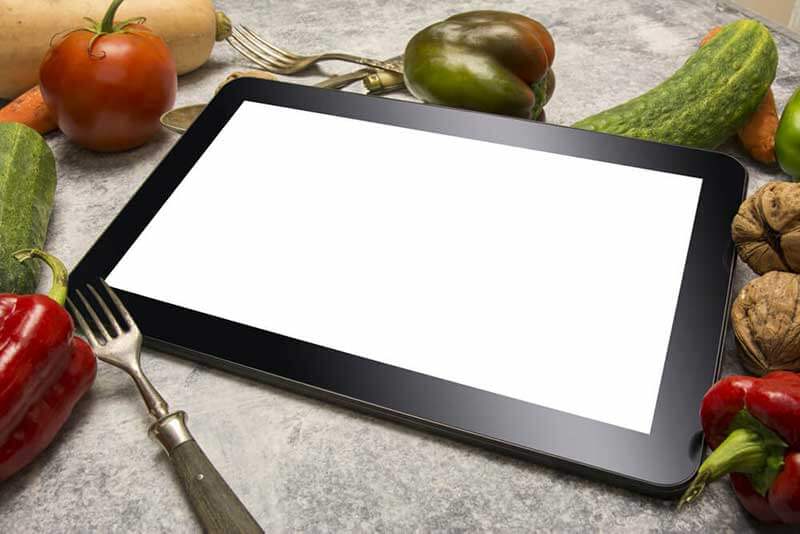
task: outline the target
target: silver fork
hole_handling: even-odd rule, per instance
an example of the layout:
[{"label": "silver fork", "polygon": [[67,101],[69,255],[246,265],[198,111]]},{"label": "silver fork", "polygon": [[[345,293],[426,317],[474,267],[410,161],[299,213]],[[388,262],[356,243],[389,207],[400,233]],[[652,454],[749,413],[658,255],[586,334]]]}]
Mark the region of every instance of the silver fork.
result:
[{"label": "silver fork", "polygon": [[[143,337],[132,317],[118,296],[104,281],[100,280],[108,299],[122,320],[118,321],[107,302],[92,285],[85,286],[95,305],[79,290],[74,292],[88,315],[89,321],[71,299],[67,299],[67,307],[99,359],[124,371],[131,376],[155,421],[150,427],[149,434],[161,444],[171,461],[187,492],[190,501],[206,532],[215,533],[263,533],[261,528],[211,463],[194,439],[186,425],[187,414],[181,410],[170,413],[168,405],[143,372],[140,363],[140,355]],[[102,320],[96,310],[98,306],[103,316]]]},{"label": "silver fork", "polygon": [[229,44],[242,55],[267,71],[282,75],[290,75],[299,72],[320,61],[337,60],[358,64],[396,73],[403,74],[402,64],[390,63],[338,52],[304,56],[282,49],[268,42],[245,26],[239,25],[233,28],[232,34],[228,39]]}]

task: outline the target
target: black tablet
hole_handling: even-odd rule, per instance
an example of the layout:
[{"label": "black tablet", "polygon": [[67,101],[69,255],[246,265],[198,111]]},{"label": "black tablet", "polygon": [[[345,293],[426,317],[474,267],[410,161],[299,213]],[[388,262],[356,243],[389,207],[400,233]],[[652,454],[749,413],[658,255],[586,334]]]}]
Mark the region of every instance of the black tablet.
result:
[{"label": "black tablet", "polygon": [[279,83],[247,79],[226,86],[99,239],[73,273],[72,287],[100,276],[119,289],[152,346],[215,366],[500,450],[659,495],[678,493],[698,468],[703,445],[698,413],[701,398],[718,373],[734,257],[728,228],[746,189],[746,170],[729,156],[498,116]]}]

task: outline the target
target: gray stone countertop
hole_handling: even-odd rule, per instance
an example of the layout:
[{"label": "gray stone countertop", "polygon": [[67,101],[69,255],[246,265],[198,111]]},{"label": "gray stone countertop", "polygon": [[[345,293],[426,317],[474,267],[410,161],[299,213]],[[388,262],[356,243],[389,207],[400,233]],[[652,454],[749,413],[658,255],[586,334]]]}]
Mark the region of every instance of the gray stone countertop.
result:
[{"label": "gray stone countertop", "polygon": [[[673,502],[662,501],[388,423],[146,349],[142,357],[147,372],[169,401],[191,414],[191,427],[199,442],[260,523],[268,531],[506,531],[739,532],[760,528],[743,512],[726,483],[714,484],[697,506],[677,514]],[[740,14],[717,7],[713,1],[663,0],[540,0],[533,2],[515,0],[430,2],[371,0],[218,0],[218,7],[287,48],[310,52],[338,49],[375,57],[396,56],[416,30],[456,12],[482,8],[517,11],[541,20],[556,38],[558,88],[546,112],[551,123],[566,124],[651,89],[680,66],[709,28],[736,19]],[[0,532],[195,532],[199,528],[167,459],[146,434],[149,418],[128,376],[101,363],[94,388],[78,406],[56,442],[32,465],[0,487]],[[59,183],[47,247],[74,266],[178,138],[166,132],[146,147],[125,154],[97,155],[72,146],[59,133],[47,137],[58,159]],[[205,68],[181,78],[178,105],[206,101],[226,73],[248,67],[227,45],[219,45]],[[774,91],[780,108],[800,81],[800,45],[776,32],[781,59]],[[733,142],[723,149],[739,157],[749,168],[751,190],[782,175],[743,156]],[[324,75],[352,70],[352,65],[331,64],[293,81],[312,84]],[[732,335],[726,336],[724,373],[741,372]],[[739,264],[734,285],[737,291],[753,275]]]}]

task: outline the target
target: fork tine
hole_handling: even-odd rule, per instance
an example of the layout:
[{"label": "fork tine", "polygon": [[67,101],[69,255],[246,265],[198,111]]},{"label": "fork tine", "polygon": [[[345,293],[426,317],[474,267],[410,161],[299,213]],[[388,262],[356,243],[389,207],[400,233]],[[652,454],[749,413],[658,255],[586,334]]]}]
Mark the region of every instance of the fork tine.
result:
[{"label": "fork tine", "polygon": [[120,335],[122,332],[120,326],[115,317],[103,299],[93,286],[87,284],[87,288],[91,294],[92,294],[107,318],[109,324],[113,330],[116,335]]},{"label": "fork tine", "polygon": [[278,54],[284,56],[290,60],[296,60],[303,59],[303,56],[301,56],[280,48],[268,42],[262,38],[256,33],[252,31],[246,26],[240,25],[241,31],[259,43]]},{"label": "fork tine", "polygon": [[101,278],[100,281],[114,305],[120,314],[125,320],[129,329],[134,330],[139,330],[130,313],[124,305],[122,301],[109,285],[107,284],[105,280]]},{"label": "fork tine", "polygon": [[78,324],[85,337],[86,337],[93,346],[99,346],[99,343],[90,327],[89,326],[85,318],[75,305],[71,299],[68,297],[66,302],[68,310]]},{"label": "fork tine", "polygon": [[83,304],[86,310],[90,317],[94,322],[95,327],[104,338],[105,342],[111,339],[111,337],[100,319],[89,302],[80,291],[81,290],[76,290],[76,294]]},{"label": "fork tine", "polygon": [[228,40],[228,43],[237,51],[242,55],[265,70],[279,74],[285,74],[285,69],[271,65],[256,57],[244,48],[240,41],[231,36]]},{"label": "fork tine", "polygon": [[264,61],[278,67],[290,67],[295,61],[287,58],[277,57],[249,37],[243,33],[234,33],[230,38],[237,41],[241,46],[245,48],[254,55]]}]

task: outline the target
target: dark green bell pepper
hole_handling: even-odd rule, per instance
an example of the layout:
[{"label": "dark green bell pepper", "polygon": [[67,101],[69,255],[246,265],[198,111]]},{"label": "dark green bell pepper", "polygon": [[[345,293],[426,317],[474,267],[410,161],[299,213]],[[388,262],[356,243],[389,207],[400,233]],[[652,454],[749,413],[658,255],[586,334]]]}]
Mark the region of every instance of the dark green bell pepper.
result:
[{"label": "dark green bell pepper", "polygon": [[404,68],[407,87],[413,95],[425,102],[480,111],[534,119],[539,117],[543,107],[553,92],[555,79],[550,68],[554,60],[555,50],[553,39],[545,27],[538,22],[523,15],[494,11],[475,11],[456,15],[423,29],[410,40],[405,51]]},{"label": "dark green bell pepper", "polygon": [[775,145],[776,155],[779,163],[784,172],[795,178],[800,178],[800,89],[798,89],[789,100],[784,109],[775,138]]}]

